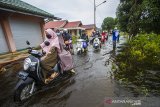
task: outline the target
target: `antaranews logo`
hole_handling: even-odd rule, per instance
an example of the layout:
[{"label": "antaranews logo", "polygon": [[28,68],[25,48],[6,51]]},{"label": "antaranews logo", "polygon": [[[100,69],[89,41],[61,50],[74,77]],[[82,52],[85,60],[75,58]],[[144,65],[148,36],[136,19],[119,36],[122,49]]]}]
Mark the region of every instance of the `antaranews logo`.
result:
[{"label": "antaranews logo", "polygon": [[105,103],[110,104],[112,104],[112,99],[107,99],[106,98]]},{"label": "antaranews logo", "polygon": [[106,106],[107,105],[122,105],[126,104],[124,105],[137,106],[141,106],[141,100],[130,99],[126,98],[122,98],[116,99],[118,98],[114,99],[116,98],[112,99],[114,98],[110,99],[112,98],[105,98],[104,102]]}]

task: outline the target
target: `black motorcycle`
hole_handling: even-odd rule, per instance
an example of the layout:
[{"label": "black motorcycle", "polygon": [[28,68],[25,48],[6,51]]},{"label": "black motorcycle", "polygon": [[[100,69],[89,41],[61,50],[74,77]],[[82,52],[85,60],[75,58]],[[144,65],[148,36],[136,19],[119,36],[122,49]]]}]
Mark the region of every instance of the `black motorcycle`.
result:
[{"label": "black motorcycle", "polygon": [[[61,69],[59,62],[58,61],[54,68],[53,69],[54,71],[58,71],[59,73],[59,75],[48,84],[45,84],[44,70],[43,69],[41,66],[40,61],[41,57],[45,54],[44,52],[40,52],[36,50],[32,50],[34,49],[30,47],[28,49],[28,53],[30,54],[24,61],[23,70],[18,73],[18,77],[20,78],[17,84],[16,85],[14,93],[14,101],[17,102],[21,102],[26,100],[36,93],[39,90],[43,87],[49,86],[50,85],[54,83],[59,81],[63,81],[63,79],[70,78],[73,73],[68,71],[66,72],[61,72],[60,73]],[[30,45],[29,41],[26,41],[27,45]]]}]

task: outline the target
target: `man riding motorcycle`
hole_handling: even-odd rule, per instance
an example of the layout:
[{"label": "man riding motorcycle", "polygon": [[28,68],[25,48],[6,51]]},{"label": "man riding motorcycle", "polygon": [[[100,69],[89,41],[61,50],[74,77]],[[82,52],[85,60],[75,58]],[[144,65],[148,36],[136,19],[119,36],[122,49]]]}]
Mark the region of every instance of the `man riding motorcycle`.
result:
[{"label": "man riding motorcycle", "polygon": [[101,41],[104,45],[106,38],[106,33],[103,31],[101,34]]},{"label": "man riding motorcycle", "polygon": [[66,46],[66,50],[70,51],[73,55],[74,52],[73,51],[72,39],[71,35],[67,32],[67,28],[66,30],[65,28],[62,34],[64,41],[64,42]]},{"label": "man riding motorcycle", "polygon": [[67,30],[68,29],[64,29],[62,36],[63,36],[64,40],[64,42],[69,41],[67,40],[71,39],[71,37]]},{"label": "man riding motorcycle", "polygon": [[81,37],[80,35],[80,39],[82,39],[86,40],[86,41],[88,45],[89,40],[87,35],[83,30]]}]

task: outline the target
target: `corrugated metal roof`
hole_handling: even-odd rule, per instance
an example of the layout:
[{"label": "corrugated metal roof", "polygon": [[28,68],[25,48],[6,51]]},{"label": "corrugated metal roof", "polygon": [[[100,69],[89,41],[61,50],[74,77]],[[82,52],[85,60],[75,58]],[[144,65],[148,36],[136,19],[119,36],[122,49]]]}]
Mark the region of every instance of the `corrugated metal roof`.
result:
[{"label": "corrugated metal roof", "polygon": [[38,8],[27,3],[20,0],[0,0],[0,7],[1,9],[15,11],[21,13],[28,13],[29,14],[38,16],[46,18],[54,18],[54,15],[51,14],[45,11]]},{"label": "corrugated metal roof", "polygon": [[67,22],[67,20],[62,20],[60,21],[51,21],[47,23],[46,23],[44,28],[46,29],[51,28],[60,28],[64,27]]},{"label": "corrugated metal roof", "polygon": [[83,28],[88,29],[94,29],[95,27],[95,25],[94,24],[91,24],[87,25],[82,25]]},{"label": "corrugated metal roof", "polygon": [[68,22],[64,27],[65,28],[73,28],[80,27],[82,25],[81,21],[76,21],[72,22]]}]

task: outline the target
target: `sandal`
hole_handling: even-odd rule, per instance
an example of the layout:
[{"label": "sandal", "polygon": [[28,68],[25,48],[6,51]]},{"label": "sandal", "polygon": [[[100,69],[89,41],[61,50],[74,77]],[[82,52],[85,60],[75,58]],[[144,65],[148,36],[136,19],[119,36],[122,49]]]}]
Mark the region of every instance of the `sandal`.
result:
[{"label": "sandal", "polygon": [[59,74],[60,73],[55,73],[50,76],[52,79],[52,80],[56,78]]},{"label": "sandal", "polygon": [[49,84],[50,80],[51,81],[53,80],[51,78],[47,78],[46,80],[45,78],[45,84]]},{"label": "sandal", "polygon": [[71,73],[75,73],[75,70],[73,69],[69,71],[73,72]]}]

